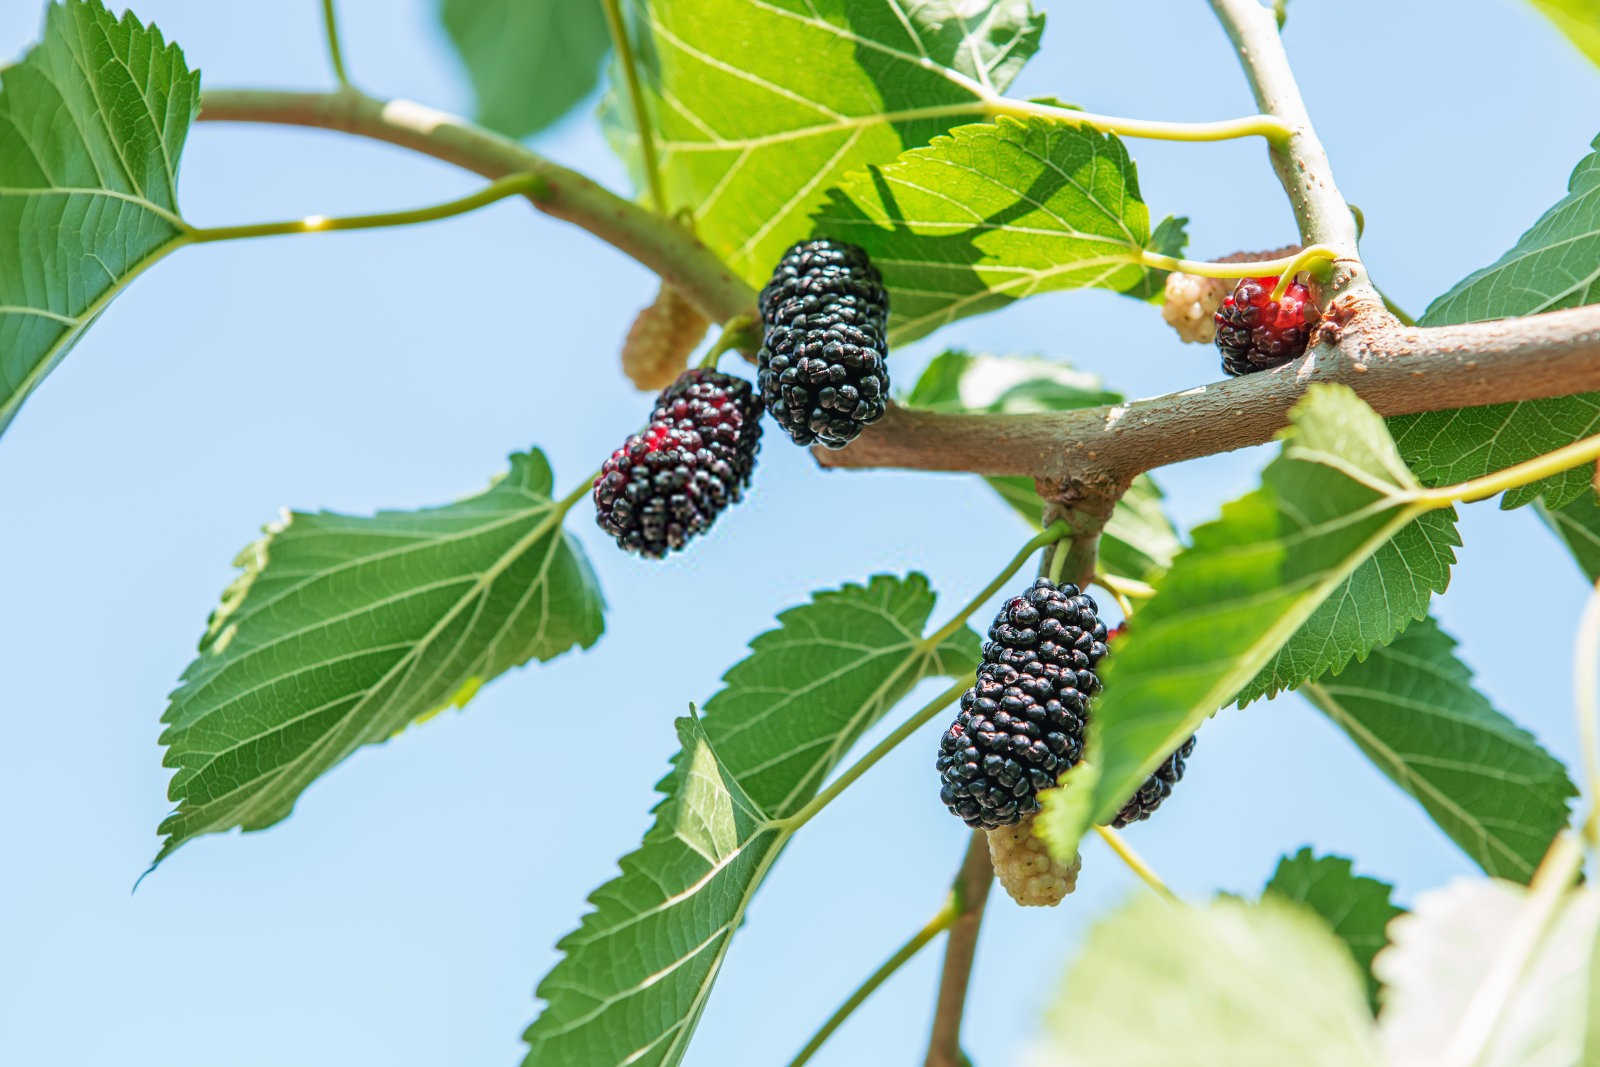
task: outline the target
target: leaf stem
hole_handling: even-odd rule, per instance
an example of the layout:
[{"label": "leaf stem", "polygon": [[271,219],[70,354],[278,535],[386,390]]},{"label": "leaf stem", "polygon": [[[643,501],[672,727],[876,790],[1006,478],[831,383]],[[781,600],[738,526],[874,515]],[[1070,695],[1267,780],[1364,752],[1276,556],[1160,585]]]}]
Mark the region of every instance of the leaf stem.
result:
[{"label": "leaf stem", "polygon": [[1057,520],[1026,543],[1000,573],[966,604],[962,609],[937,631],[923,640],[918,647],[925,653],[935,649],[964,625],[971,614],[1009,582],[1032,554],[1040,548],[1058,541],[1070,532],[1065,521]]},{"label": "leaf stem", "polygon": [[1140,261],[1146,267],[1159,270],[1176,271],[1205,277],[1226,279],[1265,276],[1288,278],[1302,270],[1312,269],[1323,263],[1333,263],[1338,257],[1337,251],[1329,245],[1312,245],[1294,254],[1273,259],[1227,263],[1189,260],[1154,252],[1147,249],[1140,251]]},{"label": "leaf stem", "polygon": [[1271,115],[1259,114],[1232,119],[1204,122],[1178,122],[1109,116],[1032,101],[1017,100],[996,95],[985,99],[985,113],[991,117],[1042,118],[1064,125],[1089,128],[1122,136],[1183,142],[1213,142],[1260,135],[1273,145],[1282,145],[1288,141],[1292,131],[1285,123]]},{"label": "leaf stem", "polygon": [[653,128],[650,122],[631,42],[619,0],[601,0],[618,62],[623,70],[635,126],[639,139],[642,160],[653,207],[658,214],[664,214],[669,210],[660,169]]},{"label": "leaf stem", "polygon": [[594,484],[600,477],[602,471],[597,469],[591,476],[577,484],[575,488],[560,500],[556,502],[556,508],[563,516],[582,500],[589,496],[593,490]]},{"label": "leaf stem", "polygon": [[1585,769],[1589,799],[1588,811],[1582,825],[1582,833],[1592,848],[1600,844],[1600,585],[1586,603],[1575,641],[1574,662],[1574,688],[1578,733]]},{"label": "leaf stem", "polygon": [[720,358],[726,351],[736,348],[744,352],[753,352],[761,343],[759,324],[757,319],[750,315],[737,315],[725,322],[717,339],[700,363],[702,369],[715,369]]},{"label": "leaf stem", "polygon": [[935,715],[959,698],[972,683],[973,675],[964,676],[926,704],[842,773],[810,801],[792,815],[774,821],[773,825],[791,833],[795,832],[836,798],[880,760]]},{"label": "leaf stem", "polygon": [[1600,435],[1594,435],[1496,472],[1460,483],[1418,493],[1415,498],[1436,508],[1448,506],[1456,502],[1469,503],[1481,500],[1507,490],[1520,487],[1600,458]]},{"label": "leaf stem", "polygon": [[1374,286],[1386,310],[1404,326],[1413,327],[1417,325],[1415,318],[1409,314],[1388,296],[1386,292]]},{"label": "leaf stem", "polygon": [[957,893],[952,889],[942,906],[928,922],[890,956],[886,961],[864,980],[824,1023],[800,1051],[790,1062],[789,1067],[803,1067],[838,1028],[880,985],[938,935],[949,929],[962,913]]},{"label": "leaf stem", "polygon": [[335,0],[322,0],[322,7],[326,44],[331,65],[340,88],[351,88],[351,82],[347,74],[341,43]]},{"label": "leaf stem", "polygon": [[1150,888],[1170,901],[1177,902],[1179,899],[1141,856],[1112,828],[1104,825],[1096,825],[1094,829],[1120,859]]},{"label": "leaf stem", "polygon": [[311,216],[292,220],[207,228],[193,228],[187,237],[193,244],[246,238],[307,234],[401,226],[438,220],[469,212],[509,197],[536,194],[547,181],[543,176],[530,173],[520,173],[503,177],[466,196],[426,207],[406,210],[345,217]]}]

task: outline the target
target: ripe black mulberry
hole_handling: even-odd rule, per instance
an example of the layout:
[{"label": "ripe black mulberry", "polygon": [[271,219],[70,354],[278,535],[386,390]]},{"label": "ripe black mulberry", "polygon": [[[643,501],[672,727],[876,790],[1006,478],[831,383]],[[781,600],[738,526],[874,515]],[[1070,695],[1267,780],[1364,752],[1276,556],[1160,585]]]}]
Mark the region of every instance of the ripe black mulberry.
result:
[{"label": "ripe black mulberry", "polygon": [[1038,792],[1055,786],[1060,776],[1081,758],[1089,700],[1101,687],[1094,667],[1106,653],[1106,631],[1094,600],[1069,583],[1059,587],[1042,577],[1024,594],[1007,601],[991,626],[974,686],[963,695],[957,717],[942,738],[936,765],[942,780],[941,800],[970,826],[987,830],[1016,823],[1039,810]]},{"label": "ripe black mulberry", "polygon": [[659,395],[648,426],[632,436],[606,461],[593,486],[598,522],[624,549],[649,558],[662,558],[711,526],[722,510],[739,501],[750,482],[759,445],[762,401],[743,379],[708,369],[690,369]]},{"label": "ripe black mulberry", "polygon": [[758,355],[758,387],[771,415],[798,445],[820,443],[834,449],[844,447],[867,425],[883,417],[889,393],[886,333],[889,300],[880,276],[861,248],[825,238],[798,243],[784,254],[758,301],[765,334]]},{"label": "ripe black mulberry", "polygon": [[1185,769],[1185,761],[1194,751],[1196,736],[1192,735],[1161,764],[1126,803],[1112,822],[1112,827],[1120,829],[1134,822],[1147,819],[1170,794],[1174,786],[1183,776]]}]

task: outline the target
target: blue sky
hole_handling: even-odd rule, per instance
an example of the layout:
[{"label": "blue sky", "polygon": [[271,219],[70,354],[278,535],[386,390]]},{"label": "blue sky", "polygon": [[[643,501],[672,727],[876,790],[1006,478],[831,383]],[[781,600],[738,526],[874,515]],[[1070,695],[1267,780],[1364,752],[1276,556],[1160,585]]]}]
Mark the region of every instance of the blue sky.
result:
[{"label": "blue sky", "polygon": [[[207,837],[184,848],[130,896],[167,808],[157,719],[242,546],[283,506],[359,511],[445,502],[482,486],[512,450],[540,444],[568,487],[628,433],[648,403],[617,372],[616,344],[655,283],[643,269],[580,231],[508,202],[472,216],[407,230],[215,245],[180,252],[122,297],[23,410],[0,444],[0,655],[11,711],[0,759],[0,806],[9,813],[6,878],[0,879],[0,1063],[512,1065],[554,945],[647,825],[653,786],[675,746],[671,718],[709,695],[747,641],[810,591],[881,572],[926,571],[948,607],[976,591],[1027,535],[1013,515],[970,477],[826,472],[771,433],[754,496],[693,551],[663,566],[622,557],[579,510],[573,518],[613,606],[597,648],[500,679],[466,708],[353,757],[305,793],[293,818],[262,834]],[[1600,76],[1526,5],[1508,0],[1419,4],[1295,2],[1286,39],[1345,194],[1366,212],[1366,257],[1380,284],[1412,311],[1503,250],[1554,200],[1600,124]],[[750,911],[688,1058],[691,1064],[783,1062],[851,987],[937,907],[967,832],[937,804],[932,723],[799,835]],[[1290,698],[1223,713],[1204,728],[1188,777],[1160,816],[1128,836],[1172,885],[1189,894],[1257,890],[1280,854],[1306,844],[1356,857],[1357,870],[1395,880],[1402,898],[1471,869],[1460,853],[1313,710]],[[1493,699],[1571,764],[1570,635],[1586,590],[1575,568],[1531,513],[1468,509],[1459,568],[1437,611]],[[1230,50],[1202,4],[1052,4],[1043,48],[1016,88],[1117,114],[1208,120],[1251,110]],[[478,179],[397,150],[317,132],[199,126],[182,165],[184,212],[200,225],[417,206],[471,191]],[[1069,292],[968,321],[893,355],[901,386],[945,345],[1069,360],[1137,396],[1215,379],[1215,352],[1180,344],[1149,309],[1107,294]],[[1088,923],[1135,889],[1130,877],[1097,843],[1087,847],[1080,891],[1057,910],[1024,912],[997,894],[980,948],[966,1045],[984,1067],[1013,1060]],[[1151,211],[1189,214],[1195,255],[1274,247],[1293,238],[1289,213],[1257,143],[1187,146],[1131,142]],[[147,0],[135,8],[179,42],[210,85],[325,85],[317,5]],[[425,0],[345,0],[348,59],[363,86],[460,110],[471,104]],[[920,1063],[939,953],[930,951],[877,994],[816,1062]],[[1267,453],[1256,449],[1158,472],[1185,527],[1248,488]],[[537,146],[618,189],[624,181],[585,108]],[[570,760],[552,721],[614,731],[625,740],[603,767]],[[19,53],[37,32],[43,5],[15,0],[0,9],[0,56]]]}]

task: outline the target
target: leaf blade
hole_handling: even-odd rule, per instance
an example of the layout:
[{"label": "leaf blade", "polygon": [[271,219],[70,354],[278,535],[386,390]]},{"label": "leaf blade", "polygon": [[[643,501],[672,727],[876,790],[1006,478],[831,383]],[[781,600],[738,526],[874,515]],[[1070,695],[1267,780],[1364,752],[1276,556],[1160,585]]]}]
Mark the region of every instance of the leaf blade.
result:
[{"label": "leaf blade", "polygon": [[[1137,171],[1120,138],[1035,117],[1022,120],[1001,116],[993,122],[962,126],[843,181],[815,215],[817,230],[866,248],[891,293],[890,343],[906,343],[958,318],[994,309],[1031,294],[1067,288],[1100,287],[1141,296],[1149,286],[1141,255],[1156,239],[1139,189]],[[1171,245],[1172,227],[1163,227],[1159,243]]]},{"label": "leaf blade", "polygon": [[15,246],[0,253],[0,435],[25,401],[117,294],[152,264],[187,241],[189,230],[177,212],[177,167],[187,133],[199,109],[199,74],[188,69],[180,50],[130,14],[118,20],[96,0],[71,0],[48,8],[43,39],[21,61],[0,71],[0,231],[16,235]]},{"label": "leaf blade", "polygon": [[511,473],[483,493],[444,507],[357,517],[326,513],[292,515],[240,555],[241,576],[229,588],[164,714],[164,765],[175,769],[168,794],[179,806],[159,827],[166,837],[155,863],[200,834],[231,828],[261,829],[285,818],[306,786],[362,745],[380,742],[446,706],[464,704],[483,682],[532,659],[549,660],[573,647],[591,647],[603,631],[602,600],[582,550],[560,527],[567,506],[550,498],[551,472],[540,452],[513,455]]},{"label": "leaf blade", "polygon": [[[1600,144],[1598,135],[1570,176],[1567,196],[1552,207],[1496,262],[1469,275],[1429,306],[1419,324],[1433,326],[1515,317],[1600,302]],[[1600,392],[1390,418],[1389,424],[1403,456],[1425,485],[1453,484],[1510,466],[1600,431]],[[1572,470],[1505,493],[1501,506],[1517,507],[1542,497],[1550,507],[1560,509],[1587,489],[1589,478],[1584,470]]]},{"label": "leaf blade", "polygon": [[[634,0],[629,8],[650,104],[670,207],[694,207],[697,234],[751,284],[763,284],[784,247],[808,233],[810,212],[830,185],[866,163],[887,160],[943,131],[955,119],[938,116],[947,107],[975,114],[987,89],[1003,90],[1037,48],[1044,21],[1026,0],[931,0],[911,6],[892,0]],[[626,110],[616,104],[607,108],[614,124],[626,124]]]},{"label": "leaf blade", "polygon": [[566,115],[597,87],[602,61],[610,49],[609,31],[599,2],[574,3],[558,0],[440,0],[439,18],[472,83],[476,102],[475,115],[483,125],[517,139],[534,135]]},{"label": "leaf blade", "polygon": [[1107,822],[1152,770],[1249,681],[1364,561],[1433,506],[1416,502],[1416,485],[1383,429],[1382,421],[1348,389],[1314,385],[1292,414],[1282,453],[1264,470],[1261,488],[1224,506],[1220,519],[1194,529],[1191,547],[1177,557],[1155,596],[1146,602],[1105,669],[1105,691],[1098,697],[1089,730],[1089,755],[1065,777],[1062,788],[1044,793],[1046,835],[1058,852],[1074,844],[1084,830],[1082,797],[1068,803],[1065,793],[1091,789],[1090,815],[1095,822]]},{"label": "leaf blade", "polygon": [[[880,575],[862,584],[816,594],[810,602],[780,614],[778,627],[752,640],[750,655],[732,667],[690,734],[659,790],[665,795],[640,848],[621,860],[621,874],[596,890],[580,927],[559,944],[565,954],[538,987],[546,1007],[526,1031],[527,1064],[558,1063],[672,1065],[680,1061],[744,910],[793,830],[780,822],[807,804],[850,745],[921,679],[937,674],[964,675],[977,662],[979,639],[965,627],[935,649],[920,644],[934,600],[925,578],[915,573],[903,579]],[[693,749],[697,737],[712,754],[726,792],[756,815],[738,833],[721,835],[721,850],[683,844],[683,768],[708,759]]]},{"label": "leaf blade", "polygon": [[1315,856],[1308,846],[1291,856],[1283,856],[1263,892],[1304,906],[1317,913],[1349,950],[1366,984],[1369,1004],[1377,1011],[1378,982],[1371,970],[1374,955],[1387,944],[1386,925],[1405,910],[1391,902],[1392,885],[1373,878],[1355,875],[1350,859],[1333,855]]},{"label": "leaf blade", "polygon": [[1430,618],[1411,625],[1395,641],[1329,679],[1303,687],[1301,693],[1334,722],[1399,787],[1414,797],[1439,827],[1490,875],[1528,882],[1556,833],[1567,823],[1569,801],[1577,792],[1561,763],[1543,749],[1533,737],[1492,706],[1473,686],[1471,670],[1455,655],[1456,642]]},{"label": "leaf blade", "polygon": [[1096,925],[1046,1018],[1053,1041],[1038,1050],[1040,1063],[1097,1067],[1156,1067],[1174,1062],[1173,1049],[1182,1049],[1181,1062],[1199,1064],[1289,1064],[1376,1067],[1380,1060],[1355,965],[1341,943],[1307,909],[1270,896],[1256,905],[1222,898],[1196,907],[1171,904],[1147,894]]}]

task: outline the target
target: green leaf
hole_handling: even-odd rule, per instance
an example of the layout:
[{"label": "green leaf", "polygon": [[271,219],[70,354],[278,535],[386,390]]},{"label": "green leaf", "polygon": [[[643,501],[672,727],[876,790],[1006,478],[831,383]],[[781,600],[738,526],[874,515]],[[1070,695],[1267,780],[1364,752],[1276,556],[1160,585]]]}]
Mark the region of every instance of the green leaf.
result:
[{"label": "green leaf", "polygon": [[1425,619],[1434,593],[1445,591],[1455,559],[1454,548],[1461,546],[1454,511],[1448,510],[1420,515],[1414,524],[1400,531],[1351,573],[1238,696],[1240,706],[1317,679],[1365,657],[1369,651],[1391,641],[1415,620]]},{"label": "green leaf", "polygon": [[897,344],[916,339],[953,320],[993,309],[1038,292],[1095,286],[1142,295],[1149,285],[1141,257],[1154,240],[1132,160],[1116,136],[1036,118],[1017,120],[1003,116],[992,123],[960,126],[885,165],[874,165],[844,181],[816,213],[816,230],[866,248],[891,293],[890,341]]},{"label": "green leaf", "polygon": [[474,89],[478,122],[516,139],[534,134],[561,118],[595,89],[602,60],[610,48],[609,32],[601,3],[593,0],[442,0],[440,14],[444,28],[467,70]]},{"label": "green leaf", "polygon": [[[984,95],[1003,90],[1037,48],[1044,20],[1023,0],[760,0],[630,0],[670,206],[694,209],[697,234],[751,284],[764,284],[786,245],[809,234],[809,216],[830,186],[867,163],[886,161],[948,129],[955,113],[981,115]],[[951,108],[943,117],[929,116],[929,109]],[[614,118],[626,111],[612,104]]]},{"label": "green leaf", "polygon": [[[1476,1067],[1560,1067],[1577,1063],[1585,1033],[1585,1009],[1589,1002],[1589,961],[1600,920],[1600,894],[1591,889],[1571,890],[1552,901],[1508,882],[1478,879],[1461,881],[1420,895],[1412,912],[1396,920],[1389,929],[1393,945],[1376,958],[1375,969],[1383,983],[1381,1037],[1392,1063],[1400,1065],[1470,1062]],[[1543,930],[1543,936],[1530,945],[1525,937]]]},{"label": "green leaf", "polygon": [[165,765],[177,769],[168,791],[178,808],[159,828],[166,837],[156,863],[196,835],[233,828],[260,829],[287,817],[302,789],[362,745],[383,742],[409,724],[452,704],[463,705],[481,684],[531,659],[549,660],[574,647],[591,647],[603,631],[603,602],[581,547],[561,529],[566,511],[581,494],[552,502],[550,469],[541,452],[513,455],[509,475],[476,496],[442,507],[356,517],[327,513],[293,513],[240,555],[241,575],[228,590],[164,715]]},{"label": "green leaf", "polygon": [[[1466,277],[1427,309],[1420,325],[1433,326],[1520,316],[1600,302],[1600,143],[1598,136],[1570,178],[1568,195],[1556,204],[1497,262]],[[1401,453],[1424,485],[1453,484],[1508,467],[1600,431],[1600,392],[1399,417],[1388,420]],[[1559,509],[1582,494],[1589,485],[1591,468],[1577,468],[1503,494],[1502,507],[1518,507],[1542,496],[1550,507]]]},{"label": "green leaf", "polygon": [[[1067,786],[1045,793],[1045,824],[1065,819],[1072,809],[1053,796],[1074,788],[1093,788],[1093,819],[1107,822],[1157,765],[1253,678],[1359,567],[1434,506],[1415,499],[1417,484],[1400,460],[1378,417],[1348,389],[1314,384],[1293,411],[1282,453],[1264,470],[1262,487],[1224,506],[1220,519],[1194,529],[1192,546],[1179,555],[1105,667],[1105,691],[1098,699],[1089,735],[1089,757],[1067,777]],[[1073,843],[1086,827],[1062,824],[1048,830],[1054,846]]]},{"label": "green leaf", "polygon": [[[908,406],[946,412],[978,412],[994,414],[1019,414],[1068,410],[1121,403],[1123,395],[1104,389],[1098,376],[1043,359],[995,356],[950,350],[934,358],[903,402]],[[1140,475],[1118,503],[1101,537],[1100,561],[1109,572],[1151,584],[1160,577],[1182,546],[1163,506],[1164,495],[1149,475]],[[1040,528],[1045,504],[1031,479],[1024,477],[991,477],[985,479],[1004,501],[1036,529]]]},{"label": "green leaf", "polygon": [[756,637],[749,656],[729,670],[700,723],[680,722],[683,749],[659,789],[666,795],[640,848],[620,861],[622,873],[589,897],[594,909],[560,944],[565,956],[538,986],[547,1007],[527,1031],[527,1064],[668,1065],[680,1063],[730,943],[758,886],[795,828],[780,821],[801,811],[856,739],[924,677],[965,675],[977,662],[980,641],[968,627],[933,648],[921,638],[935,600],[923,575],[902,578],[884,576],[815,595],[810,603],[782,613],[779,628]]},{"label": "green leaf", "polygon": [[1575,561],[1590,583],[1600,582],[1600,502],[1594,491],[1581,493],[1570,502],[1558,509],[1551,509],[1541,500],[1536,506],[1539,516],[1567,545]]},{"label": "green leaf", "polygon": [[1562,764],[1472,687],[1472,671],[1455,656],[1455,641],[1429,618],[1411,625],[1391,644],[1374,650],[1364,662],[1352,663],[1332,678],[1302,686],[1300,692],[1344,731],[1383,772],[1421,804],[1438,826],[1489,874],[1526,882],[1568,817],[1568,801],[1577,793]]},{"label": "green leaf", "polygon": [[1372,958],[1387,944],[1386,926],[1405,910],[1391,902],[1392,885],[1369,877],[1355,875],[1350,859],[1336,856],[1315,857],[1308,846],[1292,856],[1283,856],[1263,893],[1304,905],[1321,916],[1350,951],[1366,982],[1369,1003],[1376,1012],[1378,983],[1371,973]]},{"label": "green leaf", "polygon": [[1600,0],[1532,0],[1533,5],[1553,23],[1593,62],[1600,66]]},{"label": "green leaf", "polygon": [[177,168],[187,132],[199,109],[199,75],[187,68],[181,51],[129,14],[119,21],[96,0],[69,0],[48,8],[43,39],[21,61],[0,71],[0,233],[8,236],[0,248],[0,434],[9,425],[23,401],[61,360],[90,324],[133,278],[187,239],[188,229],[177,213]]},{"label": "green leaf", "polygon": [[1298,1067],[1376,1067],[1381,1062],[1356,967],[1342,944],[1313,913],[1270,896],[1256,905],[1223,898],[1199,907],[1172,904],[1147,894],[1096,925],[1047,1012],[1045,1040],[1033,1062],[1054,1067],[1164,1067],[1176,1063],[1195,1065],[1294,1065]]}]

